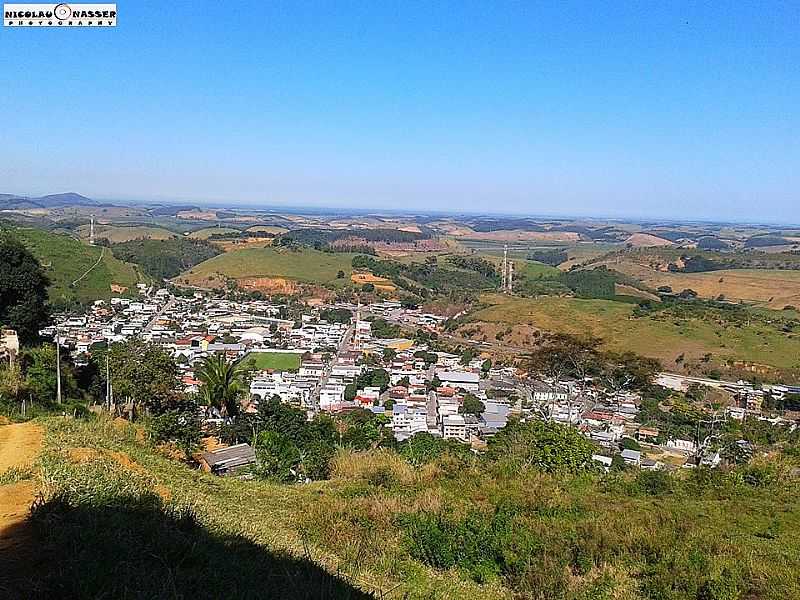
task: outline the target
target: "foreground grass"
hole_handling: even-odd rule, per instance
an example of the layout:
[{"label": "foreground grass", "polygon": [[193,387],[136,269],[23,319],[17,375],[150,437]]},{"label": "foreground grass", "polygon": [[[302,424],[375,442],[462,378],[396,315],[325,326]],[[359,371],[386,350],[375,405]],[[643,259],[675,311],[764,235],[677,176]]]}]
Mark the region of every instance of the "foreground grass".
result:
[{"label": "foreground grass", "polygon": [[[367,541],[328,548],[317,542],[304,517],[321,498],[339,498],[344,482],[324,482],[303,486],[289,486],[256,481],[241,481],[211,476],[166,458],[148,446],[134,427],[119,422],[48,419],[44,452],[39,461],[38,475],[45,501],[34,517],[42,548],[37,569],[41,569],[36,597],[231,598],[330,598],[394,597],[425,598],[504,597],[506,592],[487,590],[469,581],[457,582],[409,558],[391,565],[372,562]],[[408,571],[414,578],[403,580]]]},{"label": "foreground grass", "polygon": [[514,470],[472,459],[441,458],[435,463],[413,468],[390,449],[359,453],[341,451],[334,460],[331,481],[299,486],[220,479],[188,468],[149,448],[135,428],[120,422],[48,419],[44,451],[35,470],[45,498],[33,514],[39,540],[36,583],[25,597],[236,598],[469,598],[712,600],[800,598],[800,539],[800,489],[790,470],[767,465],[727,473],[712,472],[566,477]]}]

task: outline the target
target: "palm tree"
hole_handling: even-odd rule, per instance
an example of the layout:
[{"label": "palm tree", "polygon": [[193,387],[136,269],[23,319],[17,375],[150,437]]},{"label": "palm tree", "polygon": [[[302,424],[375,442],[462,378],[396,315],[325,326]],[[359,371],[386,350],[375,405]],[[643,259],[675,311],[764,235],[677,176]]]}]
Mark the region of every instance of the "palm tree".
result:
[{"label": "palm tree", "polygon": [[196,376],[202,383],[199,396],[209,405],[215,407],[228,416],[236,416],[240,409],[240,401],[247,388],[244,376],[246,372],[238,362],[228,362],[222,354],[216,354],[205,358],[196,370]]}]

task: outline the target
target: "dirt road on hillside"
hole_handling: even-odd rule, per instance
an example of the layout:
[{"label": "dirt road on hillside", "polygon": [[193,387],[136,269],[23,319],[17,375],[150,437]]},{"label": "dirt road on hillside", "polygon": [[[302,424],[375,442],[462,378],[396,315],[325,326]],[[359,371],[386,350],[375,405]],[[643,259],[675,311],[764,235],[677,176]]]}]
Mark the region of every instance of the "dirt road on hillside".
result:
[{"label": "dirt road on hillside", "polygon": [[[0,486],[0,557],[5,554],[22,555],[31,538],[26,522],[30,508],[36,493],[36,482],[32,480],[24,480],[19,482]],[[31,467],[42,445],[43,433],[41,426],[31,423],[0,425],[0,475],[11,469],[24,470]]]},{"label": "dirt road on hillside", "polygon": [[43,432],[41,426],[30,422],[16,424],[4,425],[0,426],[0,474],[11,468],[23,468],[31,466],[42,444]]}]

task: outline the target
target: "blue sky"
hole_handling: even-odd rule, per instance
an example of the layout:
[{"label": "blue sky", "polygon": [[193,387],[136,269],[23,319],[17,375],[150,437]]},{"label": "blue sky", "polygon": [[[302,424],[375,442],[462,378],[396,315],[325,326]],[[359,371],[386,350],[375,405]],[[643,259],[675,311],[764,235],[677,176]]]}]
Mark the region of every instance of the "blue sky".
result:
[{"label": "blue sky", "polygon": [[39,194],[72,190],[97,198],[281,205],[460,210],[516,213],[800,222],[800,4],[759,2],[363,2],[224,2],[220,1],[118,2],[119,27],[108,30],[1,28],[0,38],[0,192]]}]

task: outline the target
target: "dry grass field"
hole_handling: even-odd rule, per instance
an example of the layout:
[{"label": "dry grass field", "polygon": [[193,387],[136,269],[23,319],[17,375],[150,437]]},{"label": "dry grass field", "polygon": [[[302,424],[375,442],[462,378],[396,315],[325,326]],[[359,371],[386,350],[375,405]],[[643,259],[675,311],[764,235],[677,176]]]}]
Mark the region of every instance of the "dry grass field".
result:
[{"label": "dry grass field", "polygon": [[800,271],[786,270],[746,269],[724,270],[695,273],[675,273],[653,269],[635,262],[623,260],[619,262],[608,262],[607,266],[636,278],[650,287],[670,286],[676,292],[688,288],[696,291],[703,298],[716,298],[723,295],[727,300],[742,301],[773,309],[781,309],[788,305],[800,306]]},{"label": "dry grass field", "polygon": [[687,359],[698,359],[707,353],[712,354],[715,363],[721,364],[730,359],[785,370],[800,370],[800,338],[791,333],[782,333],[758,322],[742,327],[723,327],[712,321],[698,318],[681,320],[667,318],[633,317],[634,305],[615,301],[555,297],[517,298],[488,293],[481,298],[488,306],[471,314],[470,321],[474,323],[499,323],[513,327],[563,332],[575,335],[591,335],[602,338],[606,348],[617,351],[631,351],[661,360],[663,364],[673,366],[677,356],[684,354]]}]

